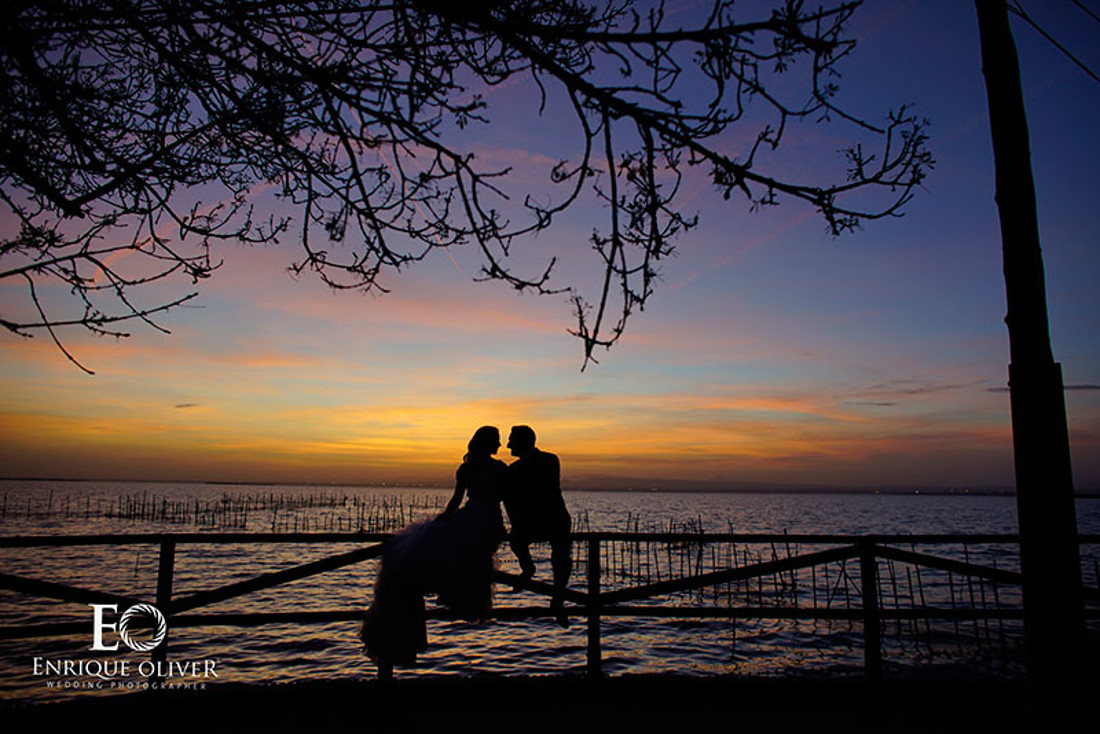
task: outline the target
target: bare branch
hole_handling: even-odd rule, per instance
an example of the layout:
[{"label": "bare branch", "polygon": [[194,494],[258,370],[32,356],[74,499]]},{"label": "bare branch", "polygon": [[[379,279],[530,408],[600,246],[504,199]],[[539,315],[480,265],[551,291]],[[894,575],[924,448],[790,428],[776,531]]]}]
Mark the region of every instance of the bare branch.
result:
[{"label": "bare branch", "polygon": [[[30,295],[37,318],[0,317],[0,325],[20,335],[45,327],[67,356],[53,329],[73,326],[121,336],[112,325],[132,319],[161,330],[157,317],[191,298],[161,285],[208,278],[217,267],[210,250],[222,241],[273,242],[293,232],[302,247],[291,274],[313,273],[332,288],[387,292],[386,276],[445,248],[472,247],[482,261],[477,280],[499,280],[518,290],[569,295],[588,365],[596,347],[611,347],[654,292],[661,262],[697,221],[680,203],[681,181],[698,170],[727,198],[739,193],[753,210],[791,198],[814,205],[835,235],[871,220],[897,215],[932,167],[923,122],[904,106],[880,123],[845,110],[837,100],[837,66],[855,47],[843,31],[858,2],[805,9],[801,0],[778,0],[775,10],[750,19],[730,0],[709,0],[707,7],[674,25],[662,4],[628,0],[480,0],[458,3],[441,0],[112,0],[57,0],[50,3],[7,2],[0,11],[0,198],[21,230],[0,246],[0,276],[67,286],[71,308]],[[553,131],[573,152],[545,169],[545,186],[532,188],[529,170],[487,166],[474,156],[475,129],[494,120],[483,91],[506,82],[534,84],[539,116],[560,99],[575,125]],[[605,203],[608,219],[594,227],[591,243],[603,275],[595,297],[556,279],[557,252],[528,272],[516,268],[513,249],[585,200]],[[791,126],[829,120],[848,126],[855,136],[836,175],[790,181],[768,169]],[[277,198],[280,216],[256,222],[260,198]],[[731,150],[729,131],[748,130],[746,150]]]}]

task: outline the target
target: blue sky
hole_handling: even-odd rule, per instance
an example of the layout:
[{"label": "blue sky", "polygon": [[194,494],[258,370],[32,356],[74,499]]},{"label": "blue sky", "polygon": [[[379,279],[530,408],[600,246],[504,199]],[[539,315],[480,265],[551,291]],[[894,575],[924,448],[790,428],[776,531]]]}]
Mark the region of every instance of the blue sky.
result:
[{"label": "blue sky", "polygon": [[[842,67],[841,100],[871,118],[899,103],[911,103],[928,119],[936,168],[900,219],[870,223],[856,233],[833,239],[809,209],[793,201],[757,214],[700,186],[691,199],[702,224],[681,239],[646,310],[631,320],[622,341],[582,372],[582,345],[570,335],[571,309],[563,297],[520,295],[499,284],[472,282],[477,265],[469,252],[441,253],[387,280],[393,292],[379,297],[329,291],[307,277],[295,282],[284,272],[295,243],[264,249],[226,248],[223,266],[196,303],[165,318],[171,336],[140,329],[122,342],[67,334],[68,347],[97,374],[86,376],[64,360],[47,340],[0,335],[0,457],[7,475],[314,482],[448,481],[472,431],[481,424],[535,426],[542,445],[561,454],[566,480],[581,485],[602,478],[845,485],[1010,485],[1012,481],[1004,296],[990,141],[973,3],[867,1],[850,26],[858,48]],[[1078,488],[1100,488],[1099,226],[1094,175],[1100,168],[1100,86],[1031,28],[1014,18],[1030,125],[1055,356],[1063,365]],[[558,155],[554,129],[507,123],[529,92],[511,88],[487,99],[503,117],[480,146],[519,168]],[[592,281],[586,238],[596,211],[582,209],[516,252],[533,263],[559,254],[562,278]],[[1093,69],[1100,69],[1100,24],[1068,0],[1022,6]],[[792,169],[833,153],[846,139],[830,126],[809,126],[788,137],[783,163]],[[0,309],[19,296],[0,286]]]}]

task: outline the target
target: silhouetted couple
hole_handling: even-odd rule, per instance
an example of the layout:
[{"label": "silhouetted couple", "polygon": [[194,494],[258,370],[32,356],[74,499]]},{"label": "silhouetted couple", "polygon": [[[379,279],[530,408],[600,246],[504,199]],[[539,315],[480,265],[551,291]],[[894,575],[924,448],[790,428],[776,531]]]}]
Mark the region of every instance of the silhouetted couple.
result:
[{"label": "silhouetted couple", "polygon": [[380,673],[387,676],[393,666],[410,666],[427,647],[424,595],[432,593],[464,619],[483,620],[491,607],[496,551],[505,534],[501,504],[507,509],[512,527],[511,546],[519,561],[523,577],[530,577],[536,570],[528,549],[532,542],[550,541],[554,582],[552,605],[559,624],[567,625],[562,596],[571,571],[570,518],[560,491],[560,466],[556,456],[538,449],[534,432],[527,426],[513,427],[508,446],[517,459],[510,467],[495,457],[501,445],[499,431],[493,426],[480,427],[468,443],[468,450],[457,471],[455,489],[443,513],[433,520],[419,522],[401,531],[386,543],[372,603],[365,618],[361,636],[367,653],[378,665]]}]

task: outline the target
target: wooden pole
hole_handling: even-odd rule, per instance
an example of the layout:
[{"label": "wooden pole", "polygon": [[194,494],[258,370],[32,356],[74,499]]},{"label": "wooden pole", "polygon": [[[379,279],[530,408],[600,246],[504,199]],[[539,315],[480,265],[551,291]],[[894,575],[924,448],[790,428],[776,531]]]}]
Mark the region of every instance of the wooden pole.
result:
[{"label": "wooden pole", "polygon": [[594,679],[602,674],[602,661],[600,619],[602,601],[600,597],[600,578],[601,572],[600,549],[600,542],[598,538],[589,538],[588,543],[587,600],[587,674]]},{"label": "wooden pole", "polygon": [[[161,543],[160,550],[156,596],[156,607],[167,617],[173,591],[174,572],[176,545],[172,540],[166,540]],[[154,674],[149,682],[159,685],[163,685],[165,681],[159,670],[167,659],[168,645],[168,637],[152,651],[151,658],[154,665]]]},{"label": "wooden pole", "polygon": [[865,655],[865,674],[869,682],[876,683],[882,680],[881,624],[878,595],[877,561],[874,543],[860,541],[860,557],[861,594]]},{"label": "wooden pole", "polygon": [[1025,640],[1029,674],[1041,701],[1070,689],[1079,676],[1085,629],[1077,524],[1061,369],[1053,357],[1049,332],[1044,275],[1029,140],[1015,44],[1009,27],[1006,0],[976,0],[996,174],[996,198],[1001,228],[1010,356],[1009,376],[1025,623]]}]

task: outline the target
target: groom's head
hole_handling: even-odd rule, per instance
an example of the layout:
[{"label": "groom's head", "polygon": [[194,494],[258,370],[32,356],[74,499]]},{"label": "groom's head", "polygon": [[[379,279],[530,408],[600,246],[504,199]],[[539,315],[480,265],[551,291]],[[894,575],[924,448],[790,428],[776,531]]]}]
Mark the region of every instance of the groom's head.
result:
[{"label": "groom's head", "polygon": [[507,445],[512,455],[519,457],[535,448],[536,438],[534,431],[530,427],[523,425],[512,427]]}]

